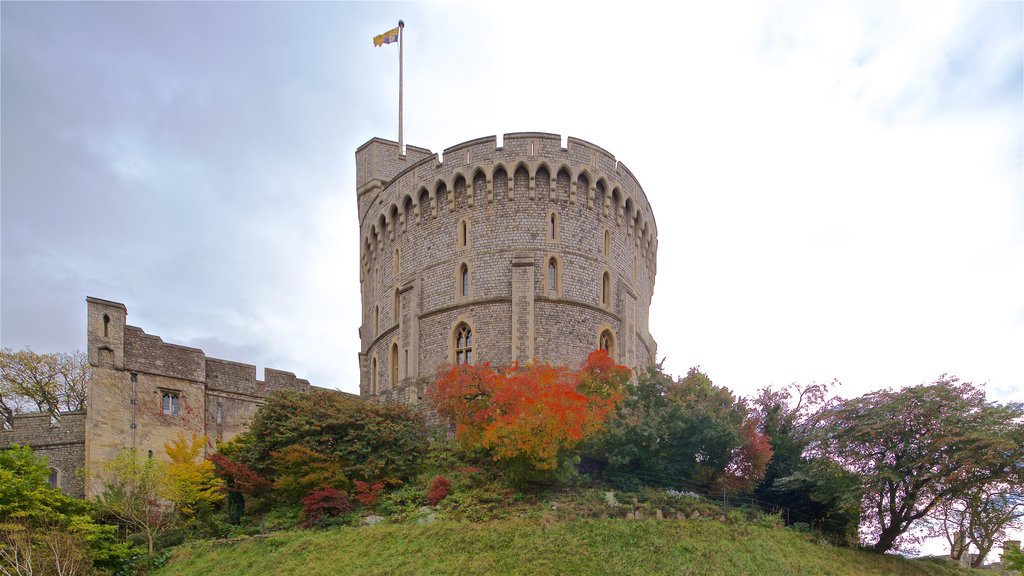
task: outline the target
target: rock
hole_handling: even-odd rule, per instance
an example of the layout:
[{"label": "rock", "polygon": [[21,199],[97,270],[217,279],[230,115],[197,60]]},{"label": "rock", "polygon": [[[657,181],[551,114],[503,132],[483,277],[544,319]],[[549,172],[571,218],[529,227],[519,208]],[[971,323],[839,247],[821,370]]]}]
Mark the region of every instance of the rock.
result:
[{"label": "rock", "polygon": [[655,510],[655,517],[660,520],[665,518],[664,517],[662,510],[660,508]]},{"label": "rock", "polygon": [[609,491],[604,493],[604,497],[605,501],[608,506],[617,506],[618,502],[613,491]]},{"label": "rock", "polygon": [[698,511],[694,511],[691,515],[690,518],[691,520],[695,519],[699,519],[701,517],[699,512]]},{"label": "rock", "polygon": [[384,521],[384,517],[375,515],[371,515],[364,518],[363,523],[368,526],[373,526],[381,523]]}]

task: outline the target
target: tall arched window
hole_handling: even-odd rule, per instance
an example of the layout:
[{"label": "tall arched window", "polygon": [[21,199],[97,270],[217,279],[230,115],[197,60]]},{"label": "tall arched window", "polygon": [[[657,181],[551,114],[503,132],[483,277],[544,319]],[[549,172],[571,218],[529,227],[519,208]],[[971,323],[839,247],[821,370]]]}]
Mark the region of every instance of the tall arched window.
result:
[{"label": "tall arched window", "polygon": [[614,337],[610,330],[604,330],[599,337],[599,348],[607,352],[610,358],[614,358],[615,352],[615,346]]},{"label": "tall arched window", "polygon": [[394,252],[393,261],[393,275],[396,277],[400,274],[400,250],[396,247]]},{"label": "tall arched window", "polygon": [[558,263],[556,257],[551,257],[548,262],[547,273],[547,292],[551,295],[557,295],[559,286],[559,278]]},{"label": "tall arched window", "polygon": [[399,380],[399,353],[397,343],[393,343],[391,351],[391,367],[390,371],[391,379],[390,384],[392,388],[398,384]]},{"label": "tall arched window", "polygon": [[557,228],[556,217],[554,213],[552,213],[549,218],[549,240],[555,240],[556,236]]},{"label": "tall arched window", "polygon": [[468,266],[466,264],[462,264],[460,268],[460,292],[461,296],[465,298],[469,296],[470,282],[470,275]]},{"label": "tall arched window", "polygon": [[606,258],[610,256],[610,234],[609,230],[604,230],[603,250],[603,254]]},{"label": "tall arched window", "polygon": [[380,319],[380,315],[379,306],[375,306],[374,319],[374,335],[379,334]]},{"label": "tall arched window", "polygon": [[103,337],[109,337],[109,330],[110,318],[108,314],[104,314],[103,319]]},{"label": "tall arched window", "polygon": [[454,346],[455,352],[454,356],[456,365],[469,364],[473,364],[473,351],[472,332],[469,326],[464,323],[460,323],[456,328],[455,333]]},{"label": "tall arched window", "polygon": [[602,277],[601,288],[601,303],[606,306],[609,305],[611,298],[611,290],[610,275],[608,272],[604,272]]},{"label": "tall arched window", "polygon": [[401,319],[401,303],[400,294],[397,288],[394,293],[393,304],[393,323],[398,324]]},{"label": "tall arched window", "polygon": [[376,358],[371,359],[370,382],[370,395],[377,395],[377,363]]},{"label": "tall arched window", "polygon": [[458,248],[467,248],[469,244],[470,237],[470,233],[467,219],[464,219],[460,221],[458,232]]}]

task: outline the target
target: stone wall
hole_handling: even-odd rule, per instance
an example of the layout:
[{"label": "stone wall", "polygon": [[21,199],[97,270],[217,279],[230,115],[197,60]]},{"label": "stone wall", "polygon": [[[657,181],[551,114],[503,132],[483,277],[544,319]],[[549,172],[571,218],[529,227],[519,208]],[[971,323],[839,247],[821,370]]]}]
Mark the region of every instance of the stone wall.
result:
[{"label": "stone wall", "polygon": [[69,494],[80,497],[84,496],[83,470],[86,411],[64,413],[52,418],[49,413],[17,414],[13,416],[9,429],[0,429],[0,450],[14,445],[31,446],[37,454],[46,458],[48,467],[57,471],[56,476],[57,485]]},{"label": "stone wall", "polygon": [[[309,390],[310,383],[290,372],[266,368],[263,381],[256,379],[256,366],[206,357],[202,350],[168,343],[135,327],[126,325],[127,310],[123,304],[90,297],[88,303],[88,341],[90,362],[94,367],[88,393],[88,411],[85,418],[83,462],[91,465],[114,458],[122,448],[133,446],[142,454],[166,459],[165,445],[182,436],[208,436],[207,450],[214,450],[216,442],[229,440],[246,429],[259,407],[277,390]],[[96,489],[95,483],[86,484],[87,495]]]},{"label": "stone wall", "polygon": [[535,360],[575,366],[600,344],[604,333],[616,361],[636,369],[655,363],[656,345],[648,330],[648,313],[656,272],[657,232],[653,213],[642,189],[630,171],[605,150],[571,136],[563,149],[560,136],[541,133],[506,134],[500,147],[494,137],[477,139],[448,148],[439,156],[418,148],[405,157],[397,157],[397,143],[375,138],[356,151],[362,305],[361,394],[366,397],[411,398],[410,384],[433,376],[438,366],[454,361],[455,331],[462,324],[472,328],[474,361],[487,360],[497,364]]}]

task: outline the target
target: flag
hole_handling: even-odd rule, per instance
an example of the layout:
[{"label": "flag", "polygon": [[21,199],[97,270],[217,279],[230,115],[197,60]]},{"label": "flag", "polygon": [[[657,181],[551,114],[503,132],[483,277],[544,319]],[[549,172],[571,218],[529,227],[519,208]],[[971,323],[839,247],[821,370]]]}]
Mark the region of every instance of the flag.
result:
[{"label": "flag", "polygon": [[399,26],[380,35],[374,37],[373,42],[375,47],[396,42],[398,41],[399,35]]}]

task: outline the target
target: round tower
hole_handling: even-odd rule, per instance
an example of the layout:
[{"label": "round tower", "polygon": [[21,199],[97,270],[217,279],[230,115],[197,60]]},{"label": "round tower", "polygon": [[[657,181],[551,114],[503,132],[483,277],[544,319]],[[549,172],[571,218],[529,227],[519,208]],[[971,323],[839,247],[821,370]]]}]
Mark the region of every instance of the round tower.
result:
[{"label": "round tower", "polygon": [[578,367],[593,349],[606,348],[617,362],[636,369],[656,362],[656,344],[648,331],[648,313],[656,274],[657,232],[654,216],[642,188],[627,168],[607,151],[571,136],[563,149],[560,136],[542,133],[505,134],[501,147],[494,136],[473,140],[446,149],[441,156],[410,145],[402,155],[396,142],[374,138],[356,150],[362,311],[360,395],[418,403],[427,380],[444,364],[488,362],[497,365],[535,361]]}]

